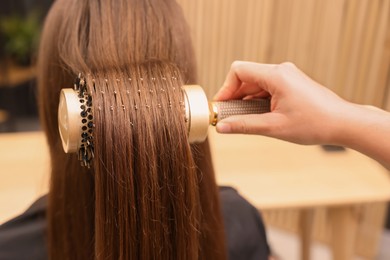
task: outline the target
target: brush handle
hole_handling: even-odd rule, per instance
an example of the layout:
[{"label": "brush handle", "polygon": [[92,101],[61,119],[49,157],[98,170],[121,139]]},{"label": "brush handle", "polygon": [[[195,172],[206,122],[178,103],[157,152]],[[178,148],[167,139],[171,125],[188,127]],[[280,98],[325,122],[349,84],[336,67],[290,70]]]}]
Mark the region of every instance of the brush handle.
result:
[{"label": "brush handle", "polygon": [[235,100],[227,101],[211,102],[211,124],[214,125],[221,120],[231,116],[238,115],[255,114],[259,114],[263,113],[270,112],[270,99],[255,99],[251,100]]},{"label": "brush handle", "polygon": [[235,100],[213,102],[209,102],[206,95],[201,86],[197,85],[185,85],[183,88],[185,107],[185,114],[186,124],[188,131],[188,139],[190,143],[194,143],[203,142],[207,137],[209,125],[215,126],[219,121],[225,118],[236,115],[258,114],[270,112],[270,99]]}]

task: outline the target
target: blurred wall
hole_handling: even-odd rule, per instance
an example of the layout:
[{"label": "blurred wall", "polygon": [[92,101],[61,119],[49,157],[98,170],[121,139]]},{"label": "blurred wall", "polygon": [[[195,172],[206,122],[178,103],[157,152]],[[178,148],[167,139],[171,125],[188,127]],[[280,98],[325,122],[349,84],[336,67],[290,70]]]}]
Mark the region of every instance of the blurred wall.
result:
[{"label": "blurred wall", "polygon": [[[186,18],[190,25],[198,63],[199,82],[206,90],[208,96],[212,97],[221,86],[233,60],[247,60],[265,63],[280,63],[286,61],[291,61],[316,80],[348,100],[360,103],[375,105],[390,110],[390,0],[176,0],[182,5]],[[386,203],[378,203],[371,205],[364,205],[359,208],[360,215],[356,246],[357,253],[370,259],[377,254],[378,239],[381,233],[386,210]],[[300,210],[286,210],[274,211],[263,212],[267,224],[298,232]],[[323,242],[330,242],[329,226],[326,209],[316,209],[314,218],[313,233],[314,238]]]},{"label": "blurred wall", "polygon": [[200,82],[207,90],[207,94],[211,97],[221,85],[232,61],[237,60],[248,60],[266,63],[279,63],[285,61],[292,61],[305,72],[343,97],[351,101],[385,107],[387,102],[390,108],[390,93],[388,97],[390,66],[390,0],[239,0],[177,0],[182,6],[190,25],[197,56]]}]

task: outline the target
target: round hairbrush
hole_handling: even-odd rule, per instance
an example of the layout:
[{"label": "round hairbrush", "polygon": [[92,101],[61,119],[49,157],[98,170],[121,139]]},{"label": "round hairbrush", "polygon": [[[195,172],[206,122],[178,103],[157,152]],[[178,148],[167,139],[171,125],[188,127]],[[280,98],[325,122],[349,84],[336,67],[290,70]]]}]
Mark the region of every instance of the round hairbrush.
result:
[{"label": "round hairbrush", "polygon": [[[61,90],[58,114],[59,131],[65,153],[73,153],[78,152],[80,160],[84,166],[89,166],[93,156],[93,137],[92,132],[93,128],[92,99],[87,90],[84,81],[80,80],[73,89],[69,88]],[[222,119],[235,115],[256,114],[265,113],[270,111],[270,99],[236,100],[216,102],[209,102],[201,86],[197,85],[186,85],[182,87],[183,91],[185,107],[185,118],[187,126],[189,142],[194,143],[202,142],[206,139],[209,125],[215,126]]]}]

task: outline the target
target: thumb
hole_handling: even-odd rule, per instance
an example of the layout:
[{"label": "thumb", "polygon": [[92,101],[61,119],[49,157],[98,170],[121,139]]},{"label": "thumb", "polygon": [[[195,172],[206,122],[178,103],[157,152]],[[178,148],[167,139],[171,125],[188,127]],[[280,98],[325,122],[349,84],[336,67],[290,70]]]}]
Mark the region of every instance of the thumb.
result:
[{"label": "thumb", "polygon": [[274,113],[270,113],[247,115],[232,116],[228,118],[224,119],[217,123],[216,128],[217,132],[222,133],[234,133],[251,134],[264,135],[268,135],[276,122]]}]

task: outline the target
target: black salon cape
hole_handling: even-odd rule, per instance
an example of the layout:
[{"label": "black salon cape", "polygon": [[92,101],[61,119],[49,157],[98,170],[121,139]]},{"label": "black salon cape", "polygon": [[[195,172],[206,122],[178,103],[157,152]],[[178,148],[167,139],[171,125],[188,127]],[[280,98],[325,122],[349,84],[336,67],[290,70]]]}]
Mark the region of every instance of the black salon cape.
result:
[{"label": "black salon cape", "polygon": [[[244,199],[233,189],[229,187],[221,187],[220,192],[227,244],[229,260],[250,260],[254,259],[258,260],[267,259],[270,251],[266,240],[265,229],[261,217],[256,209]],[[7,222],[0,226],[0,260],[33,260],[48,259],[45,239],[45,233],[46,227],[45,212],[47,200],[46,195],[38,200],[25,212],[21,215]]]}]

